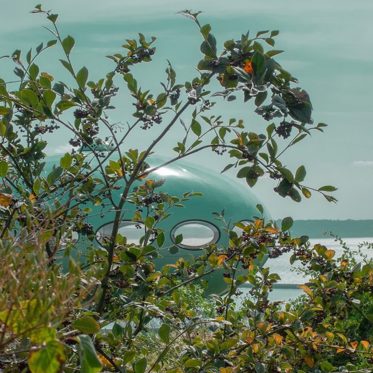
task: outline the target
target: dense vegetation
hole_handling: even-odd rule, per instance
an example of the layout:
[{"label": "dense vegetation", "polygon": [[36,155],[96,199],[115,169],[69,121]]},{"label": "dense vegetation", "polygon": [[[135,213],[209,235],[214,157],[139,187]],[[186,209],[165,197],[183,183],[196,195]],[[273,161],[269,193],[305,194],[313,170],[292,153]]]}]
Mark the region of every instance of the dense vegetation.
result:
[{"label": "dense vegetation", "polygon": [[[138,40],[126,40],[122,52],[110,56],[115,68],[99,81],[90,81],[87,67],[76,69],[71,60],[75,39],[60,34],[56,15],[38,5],[33,11],[48,18],[53,39],[24,54],[18,49],[9,57],[14,61],[17,84],[0,80],[0,174],[1,178],[0,305],[0,369],[5,372],[95,372],[106,371],[139,373],[162,372],[311,372],[362,371],[371,367],[373,308],[373,265],[367,260],[359,265],[347,254],[337,259],[334,252],[320,245],[310,247],[306,236],[290,237],[292,218],[286,218],[278,225],[264,219],[262,206],[258,205],[258,215],[248,224],[227,225],[230,239],[227,247],[212,245],[203,249],[200,256],[192,261],[181,259],[159,269],[153,263],[164,243],[166,234],[157,225],[164,219],[173,219],[169,212],[193,194],[173,196],[158,192],[160,183],[153,180],[148,160],[169,133],[176,131],[180,139],[170,151],[169,163],[201,151],[212,150],[218,156],[227,151],[232,161],[223,170],[233,169],[252,186],[265,175],[273,179],[275,192],[298,202],[316,192],[333,202],[332,186],[316,188],[305,185],[306,170],[301,164],[294,173],[281,163],[281,155],[314,131],[322,131],[324,124],[314,125],[311,118],[312,106],[307,93],[296,85],[297,80],[273,59],[280,51],[273,49],[278,31],[262,31],[253,36],[244,33],[239,40],[227,40],[220,52],[210,26],[200,24],[198,13],[182,12],[194,21],[202,37],[201,53],[197,77],[180,84],[172,65],[168,64],[161,92],[156,94],[140,87],[132,71],[133,66],[151,62],[155,51],[155,38],[148,39],[140,33]],[[305,295],[294,303],[271,302],[268,295],[279,276],[258,265],[267,256],[275,258],[291,250],[293,262],[299,262],[313,278],[303,288]],[[245,106],[252,103],[266,125],[263,133],[250,132],[244,121],[208,114],[221,99],[232,101],[242,95]],[[73,150],[63,155],[57,165],[49,170],[45,153],[46,135],[59,136],[61,128],[70,131]],[[58,80],[36,64],[38,56],[57,44],[62,48],[65,57],[60,61],[70,77]],[[127,126],[110,122],[109,115],[119,88],[124,85],[133,99],[134,110]],[[137,207],[132,220],[145,223],[146,232],[139,244],[129,243],[118,231],[129,202]],[[89,216],[98,207],[103,214],[114,211],[112,230],[100,247],[89,223]],[[204,297],[204,279],[214,272],[220,273],[228,292]],[[134,149],[127,139],[135,131],[142,131],[153,138],[150,147]],[[73,232],[88,238],[83,257],[77,256]],[[251,285],[248,298],[238,302],[239,286],[248,281]]]}]

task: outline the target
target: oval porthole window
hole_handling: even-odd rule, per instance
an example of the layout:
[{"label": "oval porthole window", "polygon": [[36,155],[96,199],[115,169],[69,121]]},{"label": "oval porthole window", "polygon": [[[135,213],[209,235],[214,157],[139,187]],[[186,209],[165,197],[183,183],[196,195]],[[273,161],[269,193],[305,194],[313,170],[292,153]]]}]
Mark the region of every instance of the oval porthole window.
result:
[{"label": "oval porthole window", "polygon": [[[144,224],[138,222],[126,221],[121,221],[118,233],[127,239],[127,244],[134,244],[139,245],[141,239],[145,234],[145,228]],[[112,232],[113,227],[113,223],[109,223],[99,228],[96,234],[96,238],[98,242],[103,243],[105,239],[109,238]]]},{"label": "oval porthole window", "polygon": [[[219,238],[219,231],[217,227],[210,223],[205,221],[191,220],[180,223],[174,227],[171,233],[171,239],[178,247],[187,249],[196,250],[201,249],[209,245],[217,242]],[[182,235],[182,240],[180,243],[176,244],[178,236]]]}]

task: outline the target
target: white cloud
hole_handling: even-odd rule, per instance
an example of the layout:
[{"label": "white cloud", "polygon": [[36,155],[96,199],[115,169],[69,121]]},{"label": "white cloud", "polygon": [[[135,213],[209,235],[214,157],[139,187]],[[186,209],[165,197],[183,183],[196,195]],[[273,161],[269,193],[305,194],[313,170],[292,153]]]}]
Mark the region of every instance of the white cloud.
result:
[{"label": "white cloud", "polygon": [[356,167],[373,167],[373,160],[356,160],[358,161],[354,161],[353,164]]}]

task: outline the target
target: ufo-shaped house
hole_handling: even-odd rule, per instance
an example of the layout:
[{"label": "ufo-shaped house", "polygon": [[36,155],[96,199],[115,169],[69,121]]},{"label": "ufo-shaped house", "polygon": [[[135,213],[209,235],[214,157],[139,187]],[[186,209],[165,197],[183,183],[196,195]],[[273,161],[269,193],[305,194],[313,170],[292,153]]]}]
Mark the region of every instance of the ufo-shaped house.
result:
[{"label": "ufo-shaped house", "polygon": [[[192,197],[180,208],[175,207],[170,210],[170,216],[156,225],[165,231],[165,241],[163,247],[159,249],[159,255],[156,261],[156,266],[160,268],[164,265],[175,263],[179,257],[190,259],[194,256],[200,256],[204,248],[211,244],[216,244],[221,247],[226,247],[229,241],[226,224],[215,214],[224,211],[224,220],[232,225],[241,221],[248,221],[258,214],[256,206],[259,202],[245,184],[241,184],[237,179],[182,160],[178,161],[159,168],[150,174],[149,178],[164,181],[163,185],[158,188],[157,192],[164,192],[173,196],[181,196],[186,192],[197,192],[203,195],[198,197]],[[127,238],[128,243],[139,243],[145,232],[145,226],[140,222],[132,220],[136,209],[135,205],[128,203],[125,207],[124,214],[119,233]],[[91,206],[92,212],[88,219],[95,232],[97,244],[101,244],[103,237],[110,235],[114,218],[114,212],[100,213],[99,208]],[[215,272],[205,278],[208,282],[208,292],[220,293],[224,291],[227,285],[223,280],[222,273]],[[159,158],[151,158],[148,162],[151,168],[164,164],[166,160]],[[86,236],[76,237],[76,245],[80,251],[84,251]],[[122,191],[117,189],[113,194],[115,199],[119,199]],[[50,157],[49,167],[57,163],[57,158]],[[181,243],[176,243],[176,237],[181,234],[183,238]],[[170,248],[177,246],[178,250],[170,250]]]}]

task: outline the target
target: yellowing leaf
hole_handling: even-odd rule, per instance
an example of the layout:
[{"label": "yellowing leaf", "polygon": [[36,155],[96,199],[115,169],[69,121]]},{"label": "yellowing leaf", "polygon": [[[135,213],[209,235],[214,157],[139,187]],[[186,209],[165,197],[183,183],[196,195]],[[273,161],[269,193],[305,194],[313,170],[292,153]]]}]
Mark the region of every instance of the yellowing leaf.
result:
[{"label": "yellowing leaf", "polygon": [[327,282],[327,277],[324,275],[320,275],[319,278],[322,282]]},{"label": "yellowing leaf", "polygon": [[261,219],[256,219],[254,223],[254,227],[257,229],[259,229],[263,227],[263,220]]},{"label": "yellowing leaf", "polygon": [[305,362],[308,367],[312,368],[314,365],[314,360],[312,356],[305,356],[304,359]]},{"label": "yellowing leaf", "polygon": [[255,333],[253,332],[249,332],[245,340],[247,344],[250,344],[248,345],[252,344],[255,339]]},{"label": "yellowing leaf", "polygon": [[368,341],[364,340],[363,340],[359,342],[361,343],[361,344],[365,350],[368,350],[370,345],[370,343]]},{"label": "yellowing leaf", "polygon": [[356,341],[354,341],[350,343],[351,346],[353,350],[357,350],[355,349],[357,348],[359,343]]},{"label": "yellowing leaf", "polygon": [[336,353],[341,353],[345,351],[345,348],[338,348],[336,351]]},{"label": "yellowing leaf", "polygon": [[53,81],[54,80],[53,76],[52,76],[46,72],[41,72],[40,76],[49,80],[49,81]]},{"label": "yellowing leaf", "polygon": [[272,234],[277,234],[279,232],[278,229],[277,229],[273,227],[266,227],[265,230],[267,233]]},{"label": "yellowing leaf", "polygon": [[37,198],[35,194],[31,193],[28,198],[29,198],[30,202],[33,204],[36,202]]},{"label": "yellowing leaf", "polygon": [[219,255],[218,258],[218,262],[217,260],[218,265],[222,265],[228,257],[227,255]]},{"label": "yellowing leaf", "polygon": [[341,261],[340,265],[342,269],[345,269],[348,265],[349,264],[348,260],[345,259]]},{"label": "yellowing leaf", "polygon": [[335,255],[335,251],[331,249],[329,249],[325,251],[325,255],[327,259],[331,260]]},{"label": "yellowing leaf", "polygon": [[266,330],[266,324],[263,322],[258,322],[257,324],[257,328],[264,331]]},{"label": "yellowing leaf", "polygon": [[107,368],[111,368],[113,367],[109,360],[103,355],[101,354],[97,354],[99,360],[103,366]]},{"label": "yellowing leaf", "polygon": [[299,289],[300,287],[305,293],[311,297],[313,297],[313,292],[308,286],[304,285],[299,285]]},{"label": "yellowing leaf", "polygon": [[274,335],[273,333],[273,338],[275,342],[277,345],[281,345],[283,340],[283,336],[280,335],[276,333]]},{"label": "yellowing leaf", "polygon": [[219,371],[219,373],[233,373],[234,371],[232,367],[223,367],[225,368],[220,368]]},{"label": "yellowing leaf", "polygon": [[260,349],[260,345],[261,344],[257,343],[255,344],[254,344],[251,346],[253,354],[254,353],[258,353]]},{"label": "yellowing leaf", "polygon": [[12,195],[4,193],[0,193],[0,206],[6,208],[8,208],[11,204],[13,200],[13,199]]},{"label": "yellowing leaf", "polygon": [[116,168],[115,173],[118,175],[116,176],[122,177],[123,175],[123,171],[121,167],[117,169]]},{"label": "yellowing leaf", "polygon": [[255,268],[255,265],[253,261],[251,261],[248,267],[249,272],[253,272]]}]

